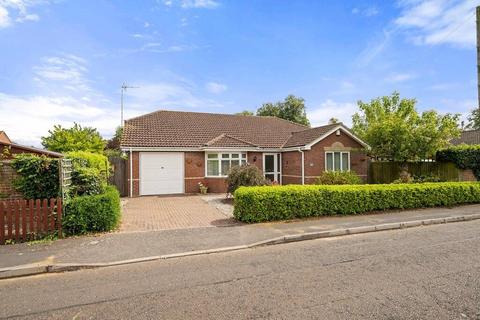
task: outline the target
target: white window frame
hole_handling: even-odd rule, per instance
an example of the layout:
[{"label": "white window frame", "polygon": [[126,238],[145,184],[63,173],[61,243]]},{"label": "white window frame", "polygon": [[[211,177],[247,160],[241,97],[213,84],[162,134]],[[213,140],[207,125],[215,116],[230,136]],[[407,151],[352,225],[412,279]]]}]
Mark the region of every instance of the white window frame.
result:
[{"label": "white window frame", "polygon": [[[262,158],[263,170],[264,176],[268,174],[270,175],[273,174],[274,176],[274,181],[280,184],[282,183],[282,157],[282,153],[263,153],[263,160]],[[269,155],[274,156],[274,172],[266,172],[265,169],[265,157]]]},{"label": "white window frame", "polygon": [[[229,152],[224,152],[218,151],[220,152],[205,152],[205,177],[210,178],[224,178],[228,176],[226,175],[222,175],[221,172],[221,164],[222,160],[228,160],[229,160],[230,164],[230,168],[231,166],[231,161],[234,160],[239,160],[240,165],[242,165],[242,160],[244,160],[246,165],[247,162],[248,164],[248,157],[247,152],[235,152],[227,151]],[[218,169],[219,175],[208,175],[208,155],[211,154],[217,154],[217,159],[209,159],[212,160],[217,160],[218,162]],[[226,158],[222,159],[222,154],[229,154],[229,158],[227,159]],[[232,158],[232,154],[238,154],[240,158]],[[242,155],[246,155],[243,159]]]},{"label": "white window frame", "polygon": [[[326,151],[325,154],[325,171],[336,171],[335,169],[331,170],[328,170],[327,163],[327,154],[332,154],[333,168],[335,168],[335,160],[334,153],[340,153],[340,168],[343,168],[343,154],[348,154],[348,167],[347,171],[350,171],[351,169],[351,161],[350,152],[348,151],[342,151],[338,150],[340,151]],[[340,169],[339,171],[341,172],[345,170]]]}]

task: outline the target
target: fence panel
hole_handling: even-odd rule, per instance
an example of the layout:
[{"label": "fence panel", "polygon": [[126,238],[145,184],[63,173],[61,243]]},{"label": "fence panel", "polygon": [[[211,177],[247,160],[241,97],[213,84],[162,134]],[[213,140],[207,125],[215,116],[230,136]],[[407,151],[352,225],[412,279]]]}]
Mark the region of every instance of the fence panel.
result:
[{"label": "fence panel", "polygon": [[[416,176],[434,176],[438,177],[443,181],[461,181],[461,170],[456,167],[454,163],[438,162],[408,162],[408,170],[411,175]],[[387,184],[399,179],[401,170],[402,163],[390,161],[376,161],[370,163],[369,172],[369,183],[379,184],[383,183]]]},{"label": "fence panel", "polygon": [[22,242],[20,241],[34,240],[45,236],[57,232],[59,237],[62,237],[62,200],[58,199],[28,200],[21,200],[4,200],[0,201],[0,244],[4,244],[9,241]]},{"label": "fence panel", "polygon": [[119,192],[122,197],[127,195],[126,178],[126,159],[117,156],[108,157],[114,174],[109,176],[109,183],[115,186]]}]

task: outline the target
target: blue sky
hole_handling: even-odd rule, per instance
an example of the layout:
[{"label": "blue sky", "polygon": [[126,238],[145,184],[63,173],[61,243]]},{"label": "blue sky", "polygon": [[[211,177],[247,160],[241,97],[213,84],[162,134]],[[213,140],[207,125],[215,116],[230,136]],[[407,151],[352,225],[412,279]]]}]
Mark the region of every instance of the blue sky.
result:
[{"label": "blue sky", "polygon": [[132,1],[0,0],[0,126],[14,141],[38,146],[41,138],[55,124],[70,125],[75,121],[85,125],[97,127],[104,136],[109,137],[120,122],[120,87],[123,81],[138,88],[128,90],[125,105],[127,118],[160,109],[231,113],[247,109],[253,111],[264,102],[277,101],[292,93],[305,98],[309,117],[313,125],[324,125],[330,117],[337,117],[349,125],[358,100],[368,100],[398,90],[402,96],[417,98],[419,110],[434,109],[465,114],[476,105],[476,64],[474,7],[480,4],[480,0],[308,1],[172,0]]}]

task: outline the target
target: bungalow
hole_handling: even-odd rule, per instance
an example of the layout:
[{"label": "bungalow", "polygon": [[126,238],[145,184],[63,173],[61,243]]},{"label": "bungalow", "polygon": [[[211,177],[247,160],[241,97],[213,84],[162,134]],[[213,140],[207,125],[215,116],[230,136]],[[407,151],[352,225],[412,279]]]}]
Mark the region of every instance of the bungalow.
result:
[{"label": "bungalow", "polygon": [[28,153],[39,155],[44,155],[48,157],[55,158],[59,158],[63,157],[63,154],[43,149],[18,144],[11,141],[7,135],[5,131],[0,131],[0,153],[3,159],[7,159],[13,157],[15,154]]},{"label": "bungalow", "polygon": [[310,184],[325,170],[353,171],[363,178],[367,178],[367,156],[365,152],[366,144],[341,123],[312,128],[274,117],[245,116],[240,115],[169,111],[161,110],[125,121],[121,149],[128,154],[127,176],[129,196],[190,193],[198,192],[198,182],[205,184],[209,187],[209,192],[217,193],[226,192],[226,177],[230,167],[247,163],[255,165],[262,170],[266,178],[280,184]]}]

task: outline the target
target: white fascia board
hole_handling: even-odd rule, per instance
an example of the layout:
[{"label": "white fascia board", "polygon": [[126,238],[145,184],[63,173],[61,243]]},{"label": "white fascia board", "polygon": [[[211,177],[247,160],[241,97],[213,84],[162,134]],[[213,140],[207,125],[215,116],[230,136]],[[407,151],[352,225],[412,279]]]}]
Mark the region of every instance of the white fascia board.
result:
[{"label": "white fascia board", "polygon": [[347,130],[341,125],[338,125],[329,131],[312,142],[306,145],[305,148],[306,150],[310,150],[312,146],[316,144],[324,139],[338,130],[340,130],[346,134],[359,143],[366,148],[370,148],[369,145],[356,136],[351,133]]}]

